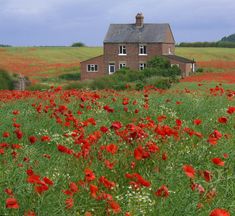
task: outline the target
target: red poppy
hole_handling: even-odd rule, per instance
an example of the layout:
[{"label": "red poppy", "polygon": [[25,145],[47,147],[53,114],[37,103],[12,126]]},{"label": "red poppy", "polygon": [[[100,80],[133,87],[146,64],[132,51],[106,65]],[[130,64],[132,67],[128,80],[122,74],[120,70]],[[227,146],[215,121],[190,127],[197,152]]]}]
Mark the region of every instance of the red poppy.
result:
[{"label": "red poppy", "polygon": [[103,126],[101,128],[100,126],[100,131],[104,133],[107,133],[109,129],[107,127]]},{"label": "red poppy", "polygon": [[30,143],[33,144],[37,141],[37,138],[34,136],[30,136],[29,139]]},{"label": "red poppy", "polygon": [[67,210],[68,209],[69,209],[73,207],[74,205],[74,201],[72,197],[68,198],[67,198],[65,202]]},{"label": "red poppy", "polygon": [[182,121],[180,119],[176,119],[176,125],[180,127],[182,126]]},{"label": "red poppy", "polygon": [[47,185],[53,185],[54,184],[52,180],[51,181],[48,177],[44,177],[43,180]]},{"label": "red poppy", "polygon": [[231,114],[235,113],[235,107],[229,107],[227,110],[228,115],[229,114]]},{"label": "red poppy", "polygon": [[168,159],[167,153],[165,152],[163,153],[162,154],[162,160],[164,160],[164,161]]},{"label": "red poppy", "polygon": [[162,185],[155,193],[156,196],[163,197],[168,197],[169,196],[169,192],[167,187],[164,185]]},{"label": "red poppy", "polygon": [[7,198],[6,203],[6,208],[18,209],[19,207],[19,205],[16,199],[12,197],[11,198]]},{"label": "red poppy", "polygon": [[98,188],[96,185],[92,185],[91,183],[90,188],[90,193],[92,197],[96,198],[97,197],[97,193],[99,189]]},{"label": "red poppy", "polygon": [[3,191],[10,196],[14,195],[13,194],[13,191],[10,189],[8,188]]},{"label": "red poppy", "polygon": [[114,155],[118,150],[118,148],[115,144],[111,144],[107,146],[106,147],[106,151]]},{"label": "red poppy", "polygon": [[76,193],[78,190],[78,186],[73,182],[71,182],[69,186],[71,191],[74,193]]},{"label": "red poppy", "polygon": [[222,124],[226,124],[228,120],[226,117],[220,117],[219,119],[218,117],[218,122]]},{"label": "red poppy", "polygon": [[196,125],[200,125],[202,122],[202,120],[198,119],[196,119],[192,122]]},{"label": "red poppy", "polygon": [[96,176],[95,178],[95,175],[93,171],[89,169],[85,169],[84,173],[85,171],[85,180],[87,181],[91,181],[95,180]]},{"label": "red poppy", "polygon": [[209,216],[230,216],[230,214],[227,210],[218,208],[215,209],[211,211]]},{"label": "red poppy", "polygon": [[50,137],[48,136],[42,136],[41,139],[42,142],[50,142]]},{"label": "red poppy", "polygon": [[35,186],[35,191],[40,194],[41,194],[49,189],[49,188],[46,184],[42,184],[38,186]]},{"label": "red poppy", "polygon": [[121,212],[121,208],[119,204],[116,202],[112,200],[113,201],[110,201],[108,202],[110,206],[114,213],[120,213]]},{"label": "red poppy", "polygon": [[8,138],[10,135],[10,133],[8,132],[4,132],[2,136],[5,138]]},{"label": "red poppy", "polygon": [[106,167],[110,169],[113,169],[114,165],[114,161],[112,164],[109,160],[105,160],[105,162],[104,162]]},{"label": "red poppy", "polygon": [[186,175],[190,178],[194,178],[195,176],[195,172],[194,168],[190,165],[185,165],[184,164],[183,169]]},{"label": "red poppy", "polygon": [[212,180],[212,175],[210,171],[206,170],[204,171],[203,172],[203,176],[206,181],[209,182]]},{"label": "red poppy", "polygon": [[36,216],[36,213],[32,211],[28,211],[24,213],[24,216]]},{"label": "red poppy", "polygon": [[119,122],[113,122],[111,128],[115,130],[117,130],[121,128],[122,126],[123,125]]},{"label": "red poppy", "polygon": [[222,158],[220,158],[216,157],[218,158],[213,158],[212,161],[213,163],[219,166],[224,166],[225,162],[220,159]]},{"label": "red poppy", "polygon": [[107,189],[113,189],[111,188],[115,187],[116,184],[114,183],[116,182],[110,181],[104,176],[102,176],[99,178],[99,182],[103,184]]}]

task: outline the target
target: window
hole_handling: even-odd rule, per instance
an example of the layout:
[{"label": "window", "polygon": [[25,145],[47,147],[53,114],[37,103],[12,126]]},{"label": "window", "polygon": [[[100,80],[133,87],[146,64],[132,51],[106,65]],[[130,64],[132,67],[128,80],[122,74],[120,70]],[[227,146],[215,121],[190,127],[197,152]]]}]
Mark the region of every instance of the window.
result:
[{"label": "window", "polygon": [[119,63],[119,69],[125,68],[126,67],[126,63]]},{"label": "window", "polygon": [[169,46],[168,50],[168,54],[172,54],[171,49]]},{"label": "window", "polygon": [[139,55],[147,55],[147,48],[146,47],[148,46],[144,45],[139,45]]},{"label": "window", "polygon": [[175,66],[180,67],[180,65],[178,64],[171,64],[171,67]]},{"label": "window", "polygon": [[139,70],[144,70],[145,66],[146,68],[146,63],[140,63],[139,66]]},{"label": "window", "polygon": [[126,55],[127,54],[126,51],[126,46],[125,45],[121,45],[120,47],[119,45],[119,55]]},{"label": "window", "polygon": [[94,64],[88,64],[87,67],[87,72],[97,72],[98,70],[98,65]]},{"label": "window", "polygon": [[109,74],[111,74],[115,73],[115,63],[109,63]]}]

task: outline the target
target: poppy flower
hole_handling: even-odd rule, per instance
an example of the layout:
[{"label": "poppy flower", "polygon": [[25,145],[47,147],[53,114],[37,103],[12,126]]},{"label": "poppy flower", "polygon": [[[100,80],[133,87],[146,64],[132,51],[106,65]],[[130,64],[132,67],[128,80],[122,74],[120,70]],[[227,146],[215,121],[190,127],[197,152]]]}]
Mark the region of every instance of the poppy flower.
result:
[{"label": "poppy flower", "polygon": [[103,126],[101,128],[100,126],[100,131],[104,133],[107,133],[109,129],[107,127]]},{"label": "poppy flower", "polygon": [[186,175],[190,178],[194,178],[195,176],[195,172],[194,168],[190,165],[185,165],[184,164],[183,169]]},{"label": "poppy flower", "polygon": [[31,136],[28,138],[31,144],[34,144],[37,140],[37,138],[35,136]]},{"label": "poppy flower", "polygon": [[198,119],[196,119],[193,121],[194,125],[200,125],[202,122],[202,120]]},{"label": "poppy flower", "polygon": [[71,198],[67,198],[65,202],[66,208],[69,209],[73,207],[74,205],[74,201],[72,197]]},{"label": "poppy flower", "polygon": [[121,208],[119,204],[116,202],[112,200],[113,201],[109,201],[109,205],[114,213],[120,213],[121,212]]},{"label": "poppy flower", "polygon": [[36,213],[32,211],[28,211],[24,213],[24,216],[36,216]]},{"label": "poppy flower", "polygon": [[48,177],[44,177],[43,180],[47,185],[53,185],[54,184],[52,180],[51,181]]},{"label": "poppy flower", "polygon": [[85,172],[85,177],[86,181],[91,181],[95,180],[96,176],[95,178],[95,175],[93,171],[89,169],[85,169],[84,174]]},{"label": "poppy flower", "polygon": [[118,148],[115,144],[111,144],[107,146],[106,147],[106,151],[114,155],[118,150]]},{"label": "poppy flower", "polygon": [[222,166],[224,166],[225,162],[220,159],[222,158],[220,158],[216,157],[218,158],[213,158],[212,161],[215,165]]},{"label": "poppy flower", "polygon": [[229,114],[231,114],[235,113],[235,107],[229,107],[227,110],[228,115]]},{"label": "poppy flower", "polygon": [[42,142],[50,142],[50,137],[48,136],[42,136],[41,139]]},{"label": "poppy flower", "polygon": [[210,182],[212,179],[212,175],[210,171],[206,170],[204,171],[203,172],[203,176],[205,180],[205,181]]},{"label": "poppy flower", "polygon": [[96,185],[91,184],[90,187],[90,193],[92,197],[96,198],[97,197],[97,193],[99,189],[98,188]]},{"label": "poppy flower", "polygon": [[78,190],[78,186],[73,182],[71,182],[69,186],[71,191],[74,193],[76,193]]},{"label": "poppy flower", "polygon": [[227,210],[218,208],[215,209],[211,211],[209,216],[230,216],[230,214]]},{"label": "poppy flower", "polygon": [[19,205],[16,199],[12,197],[11,198],[7,198],[6,203],[6,208],[18,209],[19,207]]},{"label": "poppy flower", "polygon": [[117,121],[118,122],[113,122],[111,128],[115,130],[117,130],[121,128],[122,126],[122,124],[121,123]]},{"label": "poppy flower", "polygon": [[167,187],[164,185],[162,185],[155,193],[156,196],[161,197],[168,197],[169,196],[169,192]]},{"label": "poppy flower", "polygon": [[8,132],[4,132],[2,136],[5,138],[8,138],[10,135],[10,133]]},{"label": "poppy flower", "polygon": [[222,124],[226,124],[228,121],[229,120],[225,117],[220,117],[219,119],[218,117],[218,122]]}]

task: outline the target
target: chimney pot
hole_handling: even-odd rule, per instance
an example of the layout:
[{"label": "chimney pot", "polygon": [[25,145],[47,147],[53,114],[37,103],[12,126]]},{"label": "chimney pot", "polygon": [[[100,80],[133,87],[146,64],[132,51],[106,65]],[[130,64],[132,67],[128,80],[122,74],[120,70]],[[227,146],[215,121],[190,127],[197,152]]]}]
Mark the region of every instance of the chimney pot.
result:
[{"label": "chimney pot", "polygon": [[142,28],[144,24],[144,17],[142,13],[138,13],[136,16],[136,27],[138,28]]}]

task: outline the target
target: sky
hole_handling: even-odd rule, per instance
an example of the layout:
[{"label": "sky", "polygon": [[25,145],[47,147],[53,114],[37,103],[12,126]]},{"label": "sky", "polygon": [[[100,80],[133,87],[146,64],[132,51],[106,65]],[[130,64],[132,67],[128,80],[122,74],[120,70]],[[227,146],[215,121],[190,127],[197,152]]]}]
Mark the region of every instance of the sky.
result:
[{"label": "sky", "polygon": [[114,0],[116,1],[108,0],[0,0],[0,44],[7,44],[15,46],[68,46],[75,42],[82,42],[89,46],[101,46],[110,23],[134,23],[136,14],[141,11],[144,15],[144,23],[170,23],[176,42],[215,41],[219,40],[223,37],[235,33],[235,0]]}]

